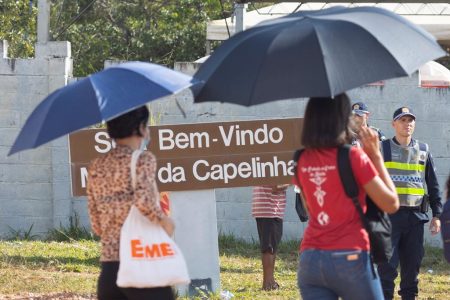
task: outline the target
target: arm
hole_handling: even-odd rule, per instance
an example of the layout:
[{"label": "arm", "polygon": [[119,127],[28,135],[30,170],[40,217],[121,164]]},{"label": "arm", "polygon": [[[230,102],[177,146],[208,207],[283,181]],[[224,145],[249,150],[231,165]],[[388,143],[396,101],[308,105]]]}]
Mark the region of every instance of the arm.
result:
[{"label": "arm", "polygon": [[279,185],[272,186],[272,192],[274,193],[278,193],[286,191],[286,189],[291,185],[289,184],[277,184]]},{"label": "arm", "polygon": [[379,175],[375,177],[363,186],[368,195],[380,209],[388,213],[393,213],[397,211],[399,207],[399,201],[395,186],[390,177],[386,168],[385,168],[383,159],[379,150],[379,143],[378,134],[374,131],[368,128],[361,128],[360,134],[363,144],[363,148],[366,153],[372,162]]},{"label": "arm", "polygon": [[160,197],[156,182],[156,160],[154,156],[147,152],[142,154],[142,159],[138,160],[138,164],[136,172],[135,205],[143,215],[153,222],[158,223],[162,226],[169,235],[172,235],[174,228],[174,224],[171,218],[167,217],[163,212],[159,204]]},{"label": "arm", "polygon": [[429,227],[432,235],[439,233],[441,228],[441,224],[439,218],[439,217],[442,212],[442,203],[440,194],[439,189],[439,184],[437,180],[436,171],[434,166],[434,162],[430,151],[427,158],[425,169],[425,180],[427,185],[427,189],[429,197],[430,205],[432,212],[433,217],[430,223]]},{"label": "arm", "polygon": [[[95,198],[93,186],[93,179],[95,175],[91,174],[94,172],[89,172],[88,180],[87,185],[88,207],[88,211],[92,230],[96,235],[101,236],[102,232],[101,233],[100,219],[99,215],[95,201]],[[89,171],[91,171],[91,168],[89,168]]]}]

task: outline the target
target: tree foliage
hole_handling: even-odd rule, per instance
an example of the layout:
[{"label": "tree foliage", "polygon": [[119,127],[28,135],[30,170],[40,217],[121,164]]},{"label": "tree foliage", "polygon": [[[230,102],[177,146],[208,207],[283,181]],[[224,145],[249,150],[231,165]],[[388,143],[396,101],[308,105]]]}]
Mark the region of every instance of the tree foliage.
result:
[{"label": "tree foliage", "polygon": [[[69,0],[48,0],[51,5],[51,20],[50,24],[52,40],[66,40],[71,42],[74,61],[74,76],[83,76],[101,70],[105,59],[150,61],[171,67],[175,61],[191,61],[203,56],[205,52],[206,21],[213,19],[217,19],[230,16],[233,1],[228,0]],[[37,0],[0,0],[0,39],[6,39],[10,44],[9,57],[33,57],[36,34]],[[439,61],[450,68],[450,61],[448,57]],[[268,3],[259,3],[252,5],[251,10]],[[222,14],[221,1],[226,12]]]},{"label": "tree foliage", "polygon": [[[51,40],[66,40],[72,42],[72,53],[74,60],[74,75],[83,76],[102,69],[105,59],[150,61],[161,64],[172,66],[174,61],[190,61],[205,55],[206,22],[211,19],[222,18],[220,0],[67,0],[51,0]],[[36,38],[36,26],[37,0],[0,0],[0,38],[10,41],[10,57],[33,57],[33,49]],[[222,1],[229,17],[233,1]]]},{"label": "tree foliage", "polygon": [[34,54],[34,45],[36,41],[36,23],[37,9],[31,0],[26,1],[0,0],[0,40],[7,40],[9,43],[9,57],[32,57]]}]

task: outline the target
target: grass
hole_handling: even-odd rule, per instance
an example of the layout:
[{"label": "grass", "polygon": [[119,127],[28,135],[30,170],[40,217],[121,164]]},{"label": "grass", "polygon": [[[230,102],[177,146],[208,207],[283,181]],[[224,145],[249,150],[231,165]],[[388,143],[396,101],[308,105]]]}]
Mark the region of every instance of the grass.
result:
[{"label": "grass", "polygon": [[[97,241],[89,240],[82,241],[60,242],[26,241],[0,241],[0,299],[94,299],[97,279],[99,272],[99,261],[100,246]],[[296,286],[297,253],[298,243],[294,241],[282,243],[277,260],[276,277],[281,286],[280,291],[264,292],[260,290],[262,278],[262,274],[259,249],[256,243],[247,243],[229,236],[221,236],[219,240],[220,254],[221,288],[234,294],[234,299],[298,299],[298,290]],[[446,299],[450,293],[450,267],[443,259],[441,249],[427,247],[420,275],[420,299]],[[218,292],[209,299],[220,299]]]}]

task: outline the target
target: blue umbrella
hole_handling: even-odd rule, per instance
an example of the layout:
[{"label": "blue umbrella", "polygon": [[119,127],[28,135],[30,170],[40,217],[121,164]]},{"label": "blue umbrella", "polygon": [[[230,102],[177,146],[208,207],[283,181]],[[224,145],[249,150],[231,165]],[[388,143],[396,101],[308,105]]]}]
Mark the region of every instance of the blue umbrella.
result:
[{"label": "blue umbrella", "polygon": [[193,76],[206,83],[196,92],[195,102],[214,101],[234,103],[248,106],[275,100],[292,98],[333,96],[359,86],[380,80],[410,75],[426,62],[446,55],[431,35],[402,17],[384,9],[372,7],[362,7],[354,8],[335,7],[324,10],[299,12],[265,22],[235,35],[220,45]]},{"label": "blue umbrella", "polygon": [[8,155],[24,150],[34,148],[64,135],[91,125],[106,121],[131,110],[153,100],[176,93],[199,82],[189,76],[159,65],[141,62],[129,62],[114,66],[57,90],[44,99],[35,109],[29,117],[14,143]]}]

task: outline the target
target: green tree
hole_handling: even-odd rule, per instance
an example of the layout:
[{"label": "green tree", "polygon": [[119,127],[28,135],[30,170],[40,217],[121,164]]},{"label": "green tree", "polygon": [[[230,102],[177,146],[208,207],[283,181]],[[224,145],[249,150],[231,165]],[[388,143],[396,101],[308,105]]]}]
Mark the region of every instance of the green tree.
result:
[{"label": "green tree", "polygon": [[[222,14],[219,0],[170,0],[162,1],[134,0],[125,1],[113,0],[98,0],[94,3],[90,0],[52,0],[52,22],[51,26],[53,38],[59,40],[67,40],[72,42],[72,51],[75,62],[75,75],[82,76],[102,69],[104,59],[152,61],[164,65],[172,66],[175,61],[188,61],[201,57],[205,51],[206,22],[210,19],[220,18]],[[226,8],[231,9],[231,2],[224,2]],[[75,22],[72,21],[81,14]]]},{"label": "green tree", "polygon": [[[49,0],[51,7],[50,35],[52,40],[66,40],[71,42],[75,76],[84,76],[102,69],[105,59],[150,61],[169,66],[173,66],[174,61],[188,61],[201,57],[205,52],[206,21],[223,17],[220,0],[66,0]],[[34,46],[36,39],[37,0],[0,0],[0,39],[8,40],[10,44],[9,57],[32,57],[34,53]],[[232,1],[222,0],[224,6],[227,11],[226,16],[230,16]]]},{"label": "green tree", "polygon": [[9,57],[30,57],[34,56],[34,45],[36,41],[36,21],[37,11],[36,7],[32,1],[28,0],[17,1],[13,0],[0,0],[0,40],[7,40],[9,43]]}]

